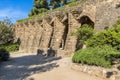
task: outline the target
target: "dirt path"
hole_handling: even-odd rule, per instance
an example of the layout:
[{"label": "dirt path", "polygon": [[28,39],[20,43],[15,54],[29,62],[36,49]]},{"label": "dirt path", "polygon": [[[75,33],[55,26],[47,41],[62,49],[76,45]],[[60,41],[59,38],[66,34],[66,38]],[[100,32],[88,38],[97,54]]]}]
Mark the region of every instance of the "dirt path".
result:
[{"label": "dirt path", "polygon": [[96,77],[94,77],[84,73],[75,71],[72,69],[71,68],[72,63],[70,58],[64,58],[58,57],[54,58],[42,57],[34,55],[28,54],[30,55],[26,54],[22,54],[18,53],[19,54],[11,54],[11,59],[9,60],[11,61],[5,62],[0,63],[0,80],[30,80],[31,77],[34,80],[104,80]]}]

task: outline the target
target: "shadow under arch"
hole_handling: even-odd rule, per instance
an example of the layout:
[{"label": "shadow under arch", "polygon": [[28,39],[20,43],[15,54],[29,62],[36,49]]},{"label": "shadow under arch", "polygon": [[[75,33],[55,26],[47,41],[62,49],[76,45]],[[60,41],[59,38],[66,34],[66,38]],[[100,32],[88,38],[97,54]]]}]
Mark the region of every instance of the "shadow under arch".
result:
[{"label": "shadow under arch", "polygon": [[78,20],[81,25],[81,26],[85,24],[86,24],[90,25],[94,30],[94,20],[93,22],[91,18],[90,20],[90,17],[86,15],[82,15],[84,16],[81,16]]},{"label": "shadow under arch", "polygon": [[[80,28],[85,24],[86,24],[93,28],[94,30],[94,20],[92,20],[89,16],[85,15],[84,15],[80,17],[79,17],[78,21],[80,24]],[[79,38],[78,38],[76,46],[76,51],[83,48],[84,44],[79,44]]]}]

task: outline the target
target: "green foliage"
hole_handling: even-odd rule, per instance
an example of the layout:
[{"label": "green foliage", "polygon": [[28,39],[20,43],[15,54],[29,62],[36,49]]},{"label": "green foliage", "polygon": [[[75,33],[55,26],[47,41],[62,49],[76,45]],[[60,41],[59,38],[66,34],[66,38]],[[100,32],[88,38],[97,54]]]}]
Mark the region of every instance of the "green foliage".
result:
[{"label": "green foliage", "polygon": [[[47,11],[40,13],[38,12],[41,8],[38,8],[34,6],[34,8],[37,8],[37,10],[31,9],[31,11],[30,14],[28,14],[29,15],[29,18],[25,18],[25,19],[19,20],[17,22],[20,22],[21,23],[21,22],[27,21],[32,19],[35,19],[35,18],[41,18],[46,15],[46,12],[47,14],[51,14],[51,10],[49,10],[50,9],[50,6],[55,9],[53,10],[52,11],[55,11],[56,12],[56,11],[62,11],[63,13],[66,13],[67,10],[66,8],[68,8],[68,5],[70,7],[76,6],[77,7],[77,5],[75,1],[78,1],[79,2],[80,1],[81,4],[83,4],[86,0],[75,0],[75,1],[71,0],[71,2],[68,3],[64,3],[64,5],[67,5],[67,6],[62,6],[61,8],[60,6],[55,7],[50,4],[49,4],[49,9],[47,9]],[[64,2],[64,0],[60,0],[60,3],[59,4]],[[38,0],[35,0],[34,2]],[[45,7],[44,9],[46,9]],[[57,1],[57,0],[56,0]],[[59,1],[59,0],[58,1]]]},{"label": "green foliage", "polygon": [[8,27],[12,27],[13,25],[12,21],[9,19],[11,18],[5,17],[3,21],[0,21],[0,24],[4,25]]},{"label": "green foliage", "polygon": [[40,9],[35,8],[31,9],[31,14],[30,12],[29,16],[37,15],[41,13],[47,12],[48,10],[49,9],[42,8]]},{"label": "green foliage", "polygon": [[48,9],[48,1],[46,0],[34,0],[34,7],[38,9],[43,8]]},{"label": "green foliage", "polygon": [[13,43],[15,44],[8,44],[2,45],[1,44],[0,49],[4,49],[9,52],[12,52],[20,50],[19,49],[19,44],[17,43]]},{"label": "green foliage", "polygon": [[60,4],[66,5],[67,4],[67,0],[50,0],[50,6],[53,6],[53,8],[56,8],[60,7]]},{"label": "green foliage", "polygon": [[34,0],[34,7],[35,8],[31,9],[30,15],[29,13],[29,17],[35,15],[37,15],[41,13],[45,12],[49,9],[48,5],[48,1],[46,0]]},{"label": "green foliage", "polygon": [[78,28],[76,33],[78,36],[80,43],[85,43],[85,41],[86,41],[90,38],[91,38],[94,32],[94,31],[93,27],[87,24],[82,25],[80,28]]},{"label": "green foliage", "polygon": [[[100,32],[94,35],[90,38],[87,41],[87,48],[85,49],[80,50],[75,53],[72,59],[72,61],[76,63],[80,63],[84,64],[93,65],[100,66],[108,68],[112,66],[113,62],[117,59],[117,60],[120,59],[120,52],[117,50],[120,50],[120,44],[119,46],[120,42],[120,20],[118,20],[116,24],[115,23],[114,28],[109,29],[105,31]],[[120,69],[120,66],[118,66],[118,69]],[[81,33],[84,33],[85,32],[86,34],[85,30],[84,32]],[[87,38],[82,38],[85,39]]]},{"label": "green foliage", "polygon": [[103,31],[96,34],[91,38],[87,41],[87,46],[90,47],[94,47],[106,45],[106,44],[111,46],[118,50],[120,50],[120,44],[119,46],[120,42],[120,24],[116,24],[114,28],[110,29],[106,30],[108,31]]},{"label": "green foliage", "polygon": [[67,0],[50,0],[50,4],[48,4],[48,0],[34,0],[34,8],[32,9],[31,10],[30,14],[28,14],[29,16],[30,17],[34,15],[37,15],[41,13],[45,12],[51,8],[55,8],[53,9],[60,7],[60,4],[64,4],[63,5],[67,4]]},{"label": "green foliage", "polygon": [[53,8],[60,7],[60,3],[59,5],[60,1],[61,0],[50,0],[50,6],[53,6]]},{"label": "green foliage", "polygon": [[67,0],[61,0],[61,2],[63,5],[67,4]]},{"label": "green foliage", "polygon": [[72,1],[74,2],[70,2],[68,5],[69,7],[76,6],[76,2]]},{"label": "green foliage", "polygon": [[1,44],[12,43],[13,41],[13,36],[12,27],[11,29],[12,25],[11,24],[13,23],[10,23],[8,24],[9,21],[0,21],[0,46]]},{"label": "green foliage", "polygon": [[41,13],[45,12],[49,10],[50,6],[54,8],[56,8],[60,7],[60,3],[65,4],[67,4],[67,0],[50,0],[50,4],[48,6],[48,0],[34,0],[34,8],[30,10],[32,11],[30,12],[29,17],[30,17],[34,15],[37,15]]},{"label": "green foliage", "polygon": [[12,25],[11,21],[7,18],[5,20],[1,21],[0,22],[0,49],[3,49],[8,51],[9,52],[18,50],[19,46],[17,43],[13,44],[14,39],[13,36]]},{"label": "green foliage", "polygon": [[75,63],[79,63],[91,65],[102,66],[103,67],[110,68],[112,66],[112,62],[113,62],[115,58],[119,58],[120,56],[120,52],[119,52],[111,47],[109,46],[103,46],[101,47],[97,47],[91,48],[93,47],[89,48],[91,47],[84,49],[80,50],[75,53],[72,59],[73,62]]},{"label": "green foliage", "polygon": [[39,11],[39,13],[47,12],[48,10],[44,8],[41,8]]}]

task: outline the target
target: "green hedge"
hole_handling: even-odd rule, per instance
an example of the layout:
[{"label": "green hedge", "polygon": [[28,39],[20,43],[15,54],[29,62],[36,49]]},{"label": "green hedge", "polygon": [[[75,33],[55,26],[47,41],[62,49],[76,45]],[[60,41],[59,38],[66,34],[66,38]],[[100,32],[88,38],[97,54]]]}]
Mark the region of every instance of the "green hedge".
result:
[{"label": "green hedge", "polygon": [[110,29],[109,29],[106,31],[101,32],[96,34],[91,38],[87,41],[87,47],[95,47],[99,46],[106,45],[106,44],[111,46],[118,50],[120,50],[120,24],[116,24],[114,28]]},{"label": "green hedge", "polygon": [[76,52],[75,53],[72,59],[73,62],[75,63],[79,63],[91,65],[102,66],[103,67],[110,68],[112,65],[112,63],[115,59],[120,57],[120,52],[119,52],[111,47],[109,46],[103,46],[101,47],[96,47],[92,48],[92,47],[80,50]]},{"label": "green hedge", "polygon": [[0,49],[4,49],[9,52],[13,52],[19,50],[19,44],[17,43],[13,43],[15,44],[10,44],[2,45],[1,44]]},{"label": "green hedge", "polygon": [[94,30],[92,26],[87,24],[82,25],[80,28],[78,28],[76,33],[79,39],[79,43],[81,44],[82,42],[82,44],[86,42],[87,40],[93,36],[94,32]]}]

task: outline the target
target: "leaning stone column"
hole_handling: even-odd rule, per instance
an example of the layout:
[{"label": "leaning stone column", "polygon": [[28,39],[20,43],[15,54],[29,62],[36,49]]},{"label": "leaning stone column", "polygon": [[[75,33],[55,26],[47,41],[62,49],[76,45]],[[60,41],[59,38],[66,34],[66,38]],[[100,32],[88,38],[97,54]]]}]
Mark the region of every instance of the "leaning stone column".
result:
[{"label": "leaning stone column", "polygon": [[50,45],[52,49],[56,50],[59,49],[63,41],[62,40],[64,33],[65,26],[57,17],[53,17],[55,18],[54,21],[54,30],[52,38],[51,45]]},{"label": "leaning stone column", "polygon": [[28,30],[28,36],[29,38],[28,37],[27,48],[27,53],[32,53],[33,49],[33,44],[35,33],[34,23],[36,23],[34,21],[30,21],[28,22],[29,26],[29,30],[28,28],[29,32]]},{"label": "leaning stone column", "polygon": [[38,48],[39,50],[40,38],[41,38],[43,29],[41,25],[41,20],[35,20],[34,23],[35,21],[34,28],[34,32],[33,45],[33,49],[32,53],[37,53]]},{"label": "leaning stone column", "polygon": [[76,49],[77,41],[78,37],[76,35],[72,35],[72,33],[76,32],[77,28],[79,28],[81,25],[80,24],[76,19],[76,17],[75,19],[72,13],[68,13],[68,23],[69,27],[68,25],[69,29],[66,42],[65,49],[65,50],[70,52],[71,53],[75,51]]},{"label": "leaning stone column", "polygon": [[43,30],[41,35],[43,36],[41,38],[40,41],[39,49],[42,50],[46,51],[49,45],[50,40],[53,29],[51,25],[44,19],[43,18],[42,27],[43,25]]}]

